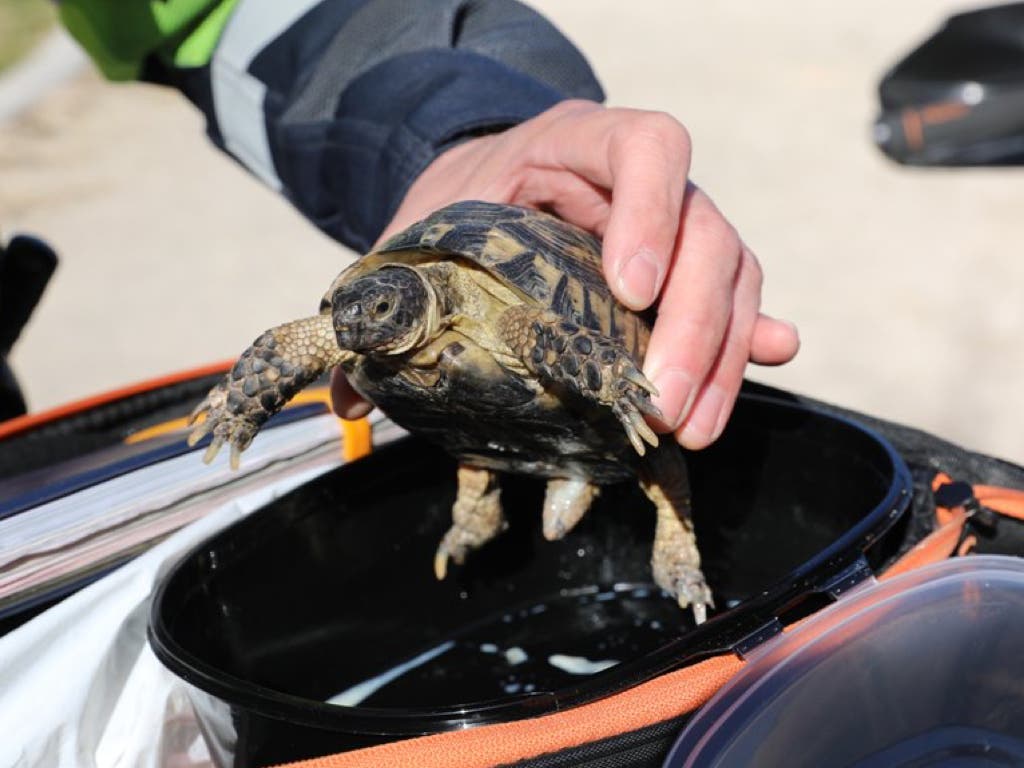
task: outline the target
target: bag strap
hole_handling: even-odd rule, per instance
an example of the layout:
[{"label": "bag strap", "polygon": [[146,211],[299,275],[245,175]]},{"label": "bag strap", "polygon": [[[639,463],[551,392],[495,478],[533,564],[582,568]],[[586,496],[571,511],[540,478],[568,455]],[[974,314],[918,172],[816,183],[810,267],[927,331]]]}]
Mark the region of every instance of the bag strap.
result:
[{"label": "bag strap", "polygon": [[953,480],[947,474],[939,472],[932,480],[932,490],[936,500],[936,528],[882,574],[880,580],[889,579],[928,564],[956,555],[961,556],[970,552],[976,544],[976,537],[966,532],[968,521],[974,518],[984,522],[994,516],[1002,516],[1024,521],[1024,491],[1004,487],[985,485],[973,485]]},{"label": "bag strap", "polygon": [[[568,710],[534,718],[431,735],[290,763],[278,768],[369,768],[384,765],[395,768],[492,768],[606,739],[685,715],[703,705],[746,663],[734,654],[713,657],[597,701]],[[965,535],[969,519],[994,514],[1024,520],[1024,491],[1000,487],[957,483],[941,472],[934,479],[931,487],[936,496],[936,528],[879,576],[882,581],[953,556],[967,554],[973,546],[974,536]]]},{"label": "bag strap", "polygon": [[706,703],[744,664],[736,655],[713,657],[689,667],[672,672],[617,694],[569,710],[529,719],[425,736],[288,764],[288,768],[446,768],[490,768],[612,737],[686,714]]}]

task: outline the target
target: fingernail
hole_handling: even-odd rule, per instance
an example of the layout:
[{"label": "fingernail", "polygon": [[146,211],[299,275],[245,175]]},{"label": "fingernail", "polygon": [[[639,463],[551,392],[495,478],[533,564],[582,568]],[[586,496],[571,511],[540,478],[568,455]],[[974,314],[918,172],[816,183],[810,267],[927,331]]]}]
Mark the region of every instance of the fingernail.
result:
[{"label": "fingernail", "polygon": [[620,265],[617,277],[618,291],[622,300],[633,309],[642,309],[648,307],[656,297],[661,285],[661,265],[652,250],[642,247]]},{"label": "fingernail", "polygon": [[711,383],[704,391],[694,407],[680,436],[680,441],[685,448],[696,449],[704,448],[719,437],[724,428],[726,419],[726,400],[725,391],[719,386]]},{"label": "fingernail", "polygon": [[671,431],[677,429],[692,406],[695,390],[692,379],[686,372],[678,368],[669,368],[654,374],[652,382],[658,390],[659,394],[654,400],[654,404],[661,410],[664,423]]}]

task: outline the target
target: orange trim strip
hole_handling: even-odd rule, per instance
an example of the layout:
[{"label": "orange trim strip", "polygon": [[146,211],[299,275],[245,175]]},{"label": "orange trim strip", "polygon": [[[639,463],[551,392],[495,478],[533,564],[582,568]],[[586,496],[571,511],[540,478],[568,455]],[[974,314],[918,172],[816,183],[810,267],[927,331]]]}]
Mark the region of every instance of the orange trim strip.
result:
[{"label": "orange trim strip", "polygon": [[[140,430],[123,439],[125,444],[132,444],[187,428],[189,423],[189,417],[181,417],[163,422]],[[287,408],[310,403],[319,402],[324,403],[330,410],[331,406],[329,387],[316,387],[298,392],[288,403],[285,407]]]},{"label": "orange trim strip", "polygon": [[432,735],[288,764],[292,768],[457,768],[490,768],[606,738],[682,715],[702,705],[744,665],[735,655],[716,657],[668,674],[618,694],[565,711],[530,719]]},{"label": "orange trim strip", "polygon": [[65,417],[127,397],[185,381],[190,379],[227,371],[235,363],[232,359],[151,379],[72,402],[38,413],[28,414],[0,423],[0,440],[11,437]]},{"label": "orange trim strip", "polygon": [[167,434],[183,430],[188,427],[190,419],[186,417],[175,418],[143,429],[129,435],[122,441],[126,444],[136,444],[157,437]]},{"label": "orange trim strip", "polygon": [[923,126],[923,122],[919,113],[912,109],[905,109],[902,114],[902,125],[907,145],[912,150],[917,151],[924,145]]},{"label": "orange trim strip", "polygon": [[944,560],[956,552],[968,517],[963,509],[951,510],[949,520],[941,525],[905,554],[878,578],[883,581],[927,565]]},{"label": "orange trim strip", "polygon": [[971,107],[961,102],[944,102],[923,106],[920,111],[921,118],[925,124],[934,125],[953,121],[962,117],[971,111]]},{"label": "orange trim strip", "polygon": [[1000,487],[979,485],[974,487],[975,496],[982,505],[1004,515],[1020,520],[1024,520],[1024,491],[1015,489]]}]

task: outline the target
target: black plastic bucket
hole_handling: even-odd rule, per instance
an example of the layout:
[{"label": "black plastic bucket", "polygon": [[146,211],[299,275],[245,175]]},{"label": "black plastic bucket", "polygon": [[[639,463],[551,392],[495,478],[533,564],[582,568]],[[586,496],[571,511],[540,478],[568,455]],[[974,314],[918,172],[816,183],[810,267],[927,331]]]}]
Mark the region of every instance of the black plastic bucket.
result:
[{"label": "black plastic bucket", "polygon": [[810,597],[837,589],[866,562],[892,554],[875,543],[908,506],[911,484],[905,464],[880,436],[855,423],[775,397],[742,395],[726,433],[714,447],[689,457],[695,518],[707,575],[720,610],[701,627],[650,584],[649,561],[655,516],[645,497],[631,483],[606,489],[589,515],[561,542],[546,542],[540,533],[541,482],[509,476],[502,482],[509,529],[438,583],[431,568],[435,547],[450,523],[455,463],[431,445],[410,438],[318,478],[221,532],[188,554],[159,585],[152,608],[150,638],[158,658],[191,685],[197,711],[220,764],[243,766],[271,764],[477,724],[537,715],[592,700],[715,652],[738,648]]}]

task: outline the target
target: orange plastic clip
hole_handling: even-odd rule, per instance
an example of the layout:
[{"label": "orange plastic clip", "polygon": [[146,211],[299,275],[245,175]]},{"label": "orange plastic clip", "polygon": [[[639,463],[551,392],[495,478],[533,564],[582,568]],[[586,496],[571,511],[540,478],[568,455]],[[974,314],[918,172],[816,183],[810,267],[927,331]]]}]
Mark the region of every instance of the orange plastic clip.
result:
[{"label": "orange plastic clip", "polygon": [[341,420],[343,436],[342,447],[342,455],[345,462],[353,461],[368,455],[372,452],[372,426],[366,417],[354,420]]}]

